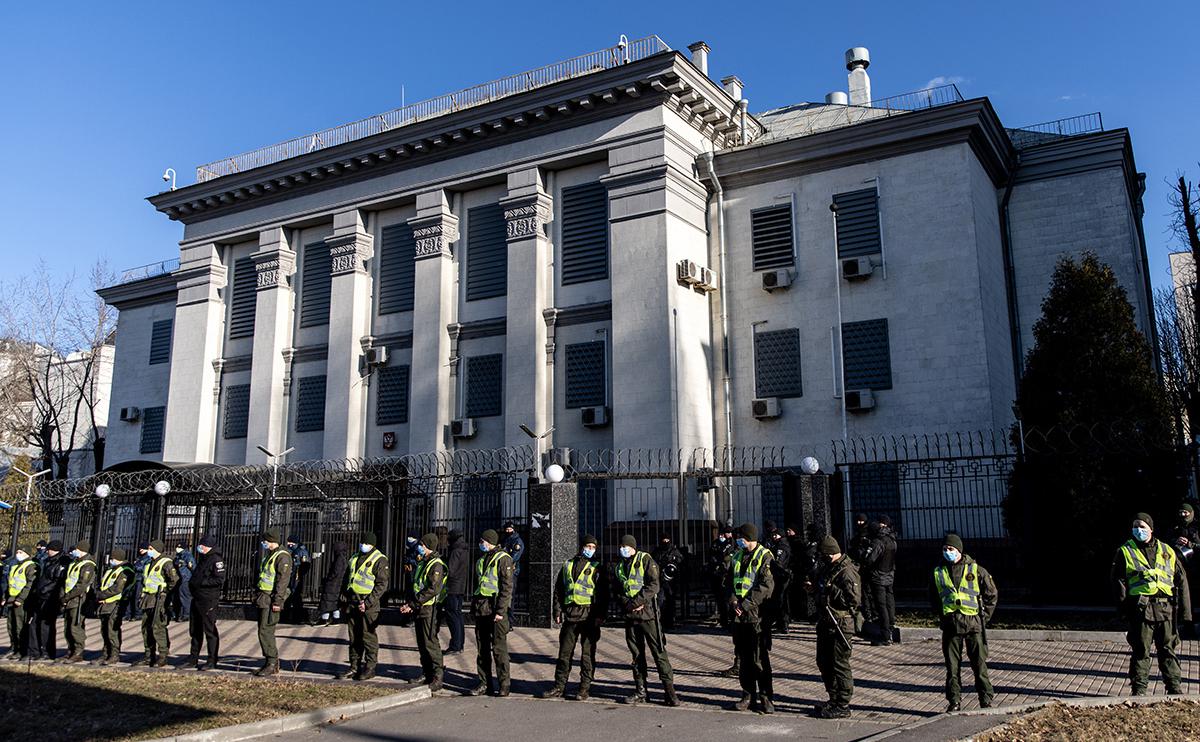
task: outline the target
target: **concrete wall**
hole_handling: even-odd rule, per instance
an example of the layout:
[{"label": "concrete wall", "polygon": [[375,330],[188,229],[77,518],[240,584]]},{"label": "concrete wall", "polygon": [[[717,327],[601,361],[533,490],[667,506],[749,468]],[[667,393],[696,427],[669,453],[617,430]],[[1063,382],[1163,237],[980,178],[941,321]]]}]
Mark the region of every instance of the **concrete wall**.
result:
[{"label": "concrete wall", "polygon": [[174,318],[176,308],[174,300],[158,304],[126,308],[119,313],[112,376],[111,405],[109,409],[105,463],[110,464],[128,460],[163,460],[162,454],[140,454],[139,450],[142,422],[123,422],[119,420],[120,408],[134,406],[142,408],[168,406],[168,398],[171,364],[149,364],[149,353],[153,322]]}]

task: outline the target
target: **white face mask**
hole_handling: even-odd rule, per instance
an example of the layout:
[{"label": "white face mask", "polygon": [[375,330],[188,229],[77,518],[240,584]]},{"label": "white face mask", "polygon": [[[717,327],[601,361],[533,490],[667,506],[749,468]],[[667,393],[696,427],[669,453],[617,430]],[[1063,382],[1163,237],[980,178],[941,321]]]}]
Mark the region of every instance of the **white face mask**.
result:
[{"label": "white face mask", "polygon": [[28,559],[30,557],[26,554],[22,553],[18,553],[16,556],[17,562],[22,562]]},{"label": "white face mask", "polygon": [[108,564],[112,567],[116,567],[120,566],[123,562],[116,560],[110,560]]},{"label": "white face mask", "polygon": [[147,550],[146,554],[152,559],[156,559],[159,555],[159,552],[152,550]]},{"label": "white face mask", "polygon": [[629,558],[633,556],[636,550],[632,547],[628,546],[621,546],[619,550],[621,556],[625,558]]},{"label": "white face mask", "polygon": [[365,554],[371,551],[373,547],[368,544],[360,544],[360,551]]}]

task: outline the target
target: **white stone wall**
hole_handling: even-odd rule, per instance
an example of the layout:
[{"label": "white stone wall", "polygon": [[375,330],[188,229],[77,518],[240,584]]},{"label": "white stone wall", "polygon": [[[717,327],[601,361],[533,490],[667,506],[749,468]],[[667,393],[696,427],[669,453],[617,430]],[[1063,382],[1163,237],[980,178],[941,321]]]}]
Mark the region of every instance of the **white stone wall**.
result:
[{"label": "white stone wall", "polygon": [[119,418],[121,407],[135,406],[143,409],[151,407],[167,406],[171,364],[148,364],[153,322],[175,318],[175,303],[171,301],[159,304],[129,308],[121,311],[118,317],[115,354],[113,365],[106,448],[106,465],[128,460],[163,461],[162,454],[140,454],[139,450],[142,422],[122,422]]}]

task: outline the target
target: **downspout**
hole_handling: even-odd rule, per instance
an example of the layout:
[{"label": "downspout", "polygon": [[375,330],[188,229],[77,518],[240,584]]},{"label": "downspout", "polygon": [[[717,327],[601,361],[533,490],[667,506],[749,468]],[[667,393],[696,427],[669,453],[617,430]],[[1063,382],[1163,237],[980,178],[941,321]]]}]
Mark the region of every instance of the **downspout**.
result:
[{"label": "downspout", "polygon": [[1009,223],[1009,204],[1015,184],[1016,175],[1020,164],[1020,156],[1019,151],[1015,157],[1005,188],[1005,192],[1000,205],[1000,232],[1003,256],[1009,320],[1010,324],[1010,337],[1014,379],[1014,398],[1018,391],[1023,369],[1023,360],[1018,301],[1016,289],[1015,270]]},{"label": "downspout", "polygon": [[[715,155],[712,151],[699,154],[698,160],[711,181],[716,199],[717,233],[719,257],[719,272],[718,280],[721,305],[720,315],[722,338],[722,382],[724,402],[725,432],[725,448],[727,457],[732,455],[733,437],[731,391],[728,282],[724,210],[724,202],[723,189],[715,170]],[[733,491],[727,487],[731,498]],[[732,515],[731,507],[728,516]]]}]

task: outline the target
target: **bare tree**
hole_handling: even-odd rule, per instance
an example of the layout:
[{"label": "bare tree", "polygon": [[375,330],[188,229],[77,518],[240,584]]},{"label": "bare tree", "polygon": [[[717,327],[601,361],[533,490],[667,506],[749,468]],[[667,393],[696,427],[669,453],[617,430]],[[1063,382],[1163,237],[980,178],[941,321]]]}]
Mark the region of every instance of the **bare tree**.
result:
[{"label": "bare tree", "polygon": [[1170,290],[1160,290],[1155,297],[1155,310],[1165,382],[1176,417],[1176,428],[1189,437],[1200,434],[1200,317],[1200,284],[1197,280],[1197,268],[1200,264],[1200,227],[1197,222],[1200,211],[1200,193],[1182,172],[1175,181],[1169,181],[1171,214],[1170,232],[1191,255],[1190,266],[1184,261],[1173,263],[1173,281]]}]

